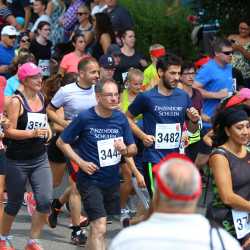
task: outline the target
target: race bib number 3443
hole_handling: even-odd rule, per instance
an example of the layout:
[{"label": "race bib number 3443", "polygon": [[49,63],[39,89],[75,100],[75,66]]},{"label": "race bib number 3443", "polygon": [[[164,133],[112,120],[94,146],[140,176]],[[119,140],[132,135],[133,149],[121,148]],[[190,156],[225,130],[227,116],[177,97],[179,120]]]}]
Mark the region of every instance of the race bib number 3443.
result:
[{"label": "race bib number 3443", "polygon": [[98,155],[99,157],[100,167],[105,167],[115,165],[119,163],[121,159],[121,154],[115,149],[114,145],[114,141],[117,140],[123,140],[123,137],[117,137],[119,138],[114,138],[103,140],[97,141]]},{"label": "race bib number 3443", "polygon": [[247,235],[250,231],[249,214],[247,212],[235,210],[236,209],[232,209],[232,215],[235,229],[237,237],[237,239],[240,239]]},{"label": "race bib number 3443", "polygon": [[172,149],[179,148],[181,137],[181,128],[180,123],[176,123],[174,124],[156,124],[156,132],[155,137],[156,139],[155,144],[155,148],[158,149]]}]

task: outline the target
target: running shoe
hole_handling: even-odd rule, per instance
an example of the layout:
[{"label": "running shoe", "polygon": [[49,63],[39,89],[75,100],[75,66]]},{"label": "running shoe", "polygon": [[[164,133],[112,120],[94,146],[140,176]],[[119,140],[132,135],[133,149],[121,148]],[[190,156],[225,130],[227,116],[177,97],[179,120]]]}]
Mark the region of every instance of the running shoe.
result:
[{"label": "running shoe", "polygon": [[123,228],[128,227],[130,224],[130,214],[129,216],[130,211],[127,209],[121,209],[121,214],[120,221]]},{"label": "running shoe", "polygon": [[71,234],[71,243],[75,245],[82,246],[84,246],[85,245],[87,240],[86,231],[84,230],[80,230],[75,233],[73,231]]},{"label": "running shoe", "polygon": [[42,246],[40,244],[38,240],[33,240],[33,242],[32,243],[28,243],[25,248],[25,250],[44,250]]},{"label": "running shoe", "polygon": [[60,209],[56,208],[56,199],[54,199],[51,205],[51,212],[48,218],[48,223],[51,228],[56,228],[58,219],[58,216],[60,212]]},{"label": "running shoe", "polygon": [[[80,218],[80,227],[87,227],[89,224],[88,218],[84,216],[81,215]],[[73,225],[73,223],[71,223],[71,225],[70,223],[68,227],[71,229],[72,229]]]},{"label": "running shoe", "polygon": [[36,202],[34,198],[34,196],[32,192],[25,192],[24,196],[24,200],[27,205],[27,210],[30,216],[32,216],[36,210]]},{"label": "running shoe", "polygon": [[4,240],[0,240],[0,250],[15,250],[15,249],[9,239],[8,238]]}]

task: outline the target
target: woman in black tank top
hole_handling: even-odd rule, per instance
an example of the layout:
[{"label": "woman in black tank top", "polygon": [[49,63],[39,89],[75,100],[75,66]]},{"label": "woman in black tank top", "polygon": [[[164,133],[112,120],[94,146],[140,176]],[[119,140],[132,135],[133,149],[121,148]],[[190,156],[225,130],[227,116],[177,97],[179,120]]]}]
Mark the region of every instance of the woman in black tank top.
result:
[{"label": "woman in black tank top", "polygon": [[46,149],[44,143],[50,139],[52,134],[47,121],[47,116],[45,110],[44,99],[41,93],[42,83],[41,69],[32,63],[24,63],[18,70],[18,77],[24,88],[22,92],[17,92],[17,95],[13,97],[8,107],[7,113],[10,121],[10,125],[6,132],[6,137],[10,140],[6,152],[7,159],[6,178],[6,182],[8,197],[8,202],[6,206],[0,228],[1,241],[1,246],[10,244],[8,235],[9,235],[11,226],[22,204],[26,183],[29,179],[34,194],[36,205],[36,210],[32,218],[32,223],[30,237],[26,246],[25,250],[38,249],[42,249],[37,241],[38,238],[48,215],[52,198],[52,178],[47,156]]},{"label": "woman in black tank top", "polygon": [[213,128],[215,134],[213,143],[215,147],[209,159],[209,166],[211,167],[214,179],[213,180],[213,199],[207,211],[207,217],[217,222],[226,230],[239,240],[244,249],[250,249],[250,227],[248,223],[250,210],[250,154],[247,150],[246,146],[249,140],[250,125],[249,122],[249,109],[245,106],[241,105],[223,110],[217,114],[214,120]]}]

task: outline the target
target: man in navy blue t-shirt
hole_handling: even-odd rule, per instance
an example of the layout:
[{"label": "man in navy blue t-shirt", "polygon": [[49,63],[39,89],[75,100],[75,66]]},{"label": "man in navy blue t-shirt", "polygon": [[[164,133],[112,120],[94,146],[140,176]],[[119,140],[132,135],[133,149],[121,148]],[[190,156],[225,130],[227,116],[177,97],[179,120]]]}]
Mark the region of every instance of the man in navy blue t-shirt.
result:
[{"label": "man in navy blue t-shirt", "polygon": [[[95,88],[98,105],[80,113],[63,132],[57,142],[58,146],[70,160],[74,161],[78,165],[80,170],[77,174],[77,186],[83,200],[85,209],[89,219],[91,228],[88,240],[88,245],[90,249],[105,249],[104,236],[106,229],[106,218],[107,214],[113,215],[120,213],[119,198],[119,171],[120,161],[122,156],[130,157],[135,155],[137,151],[133,136],[126,116],[121,112],[117,110],[119,99],[118,87],[115,82],[111,80],[98,83]],[[71,146],[74,142],[74,151]]]},{"label": "man in navy blue t-shirt", "polygon": [[[143,157],[145,177],[147,187],[151,196],[153,191],[152,174],[151,169],[153,164],[157,163],[167,154],[173,152],[179,152],[179,148],[181,144],[182,128],[185,121],[187,121],[187,126],[189,131],[194,132],[198,128],[199,114],[197,110],[191,106],[191,101],[187,93],[180,89],[176,88],[178,82],[180,77],[181,67],[181,62],[179,58],[173,55],[168,55],[168,56],[160,58],[157,63],[157,69],[160,79],[158,86],[150,90],[138,95],[128,109],[127,115],[129,119],[131,127],[136,136],[142,140],[145,146]],[[143,125],[144,129],[142,130],[136,125],[133,119],[139,114],[143,114]]]}]

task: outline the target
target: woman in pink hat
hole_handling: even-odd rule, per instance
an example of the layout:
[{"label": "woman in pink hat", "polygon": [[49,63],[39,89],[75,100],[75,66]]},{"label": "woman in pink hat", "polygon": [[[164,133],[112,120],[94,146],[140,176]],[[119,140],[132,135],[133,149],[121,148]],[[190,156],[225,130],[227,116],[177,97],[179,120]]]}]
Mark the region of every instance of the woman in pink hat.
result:
[{"label": "woman in pink hat", "polygon": [[42,83],[41,69],[32,63],[24,63],[18,70],[18,77],[24,88],[17,95],[13,96],[8,107],[7,114],[10,121],[9,128],[6,129],[6,136],[9,140],[9,144],[6,153],[7,160],[6,177],[6,183],[8,198],[8,202],[5,208],[0,227],[0,249],[14,249],[9,240],[9,236],[12,224],[22,204],[26,183],[28,179],[33,190],[36,203],[36,210],[32,217],[30,237],[24,250],[41,250],[43,249],[37,240],[44,225],[50,209],[50,205],[52,198],[52,178],[46,151],[45,144],[51,137],[51,131],[48,125],[46,111],[44,103],[44,99],[41,93]]}]

